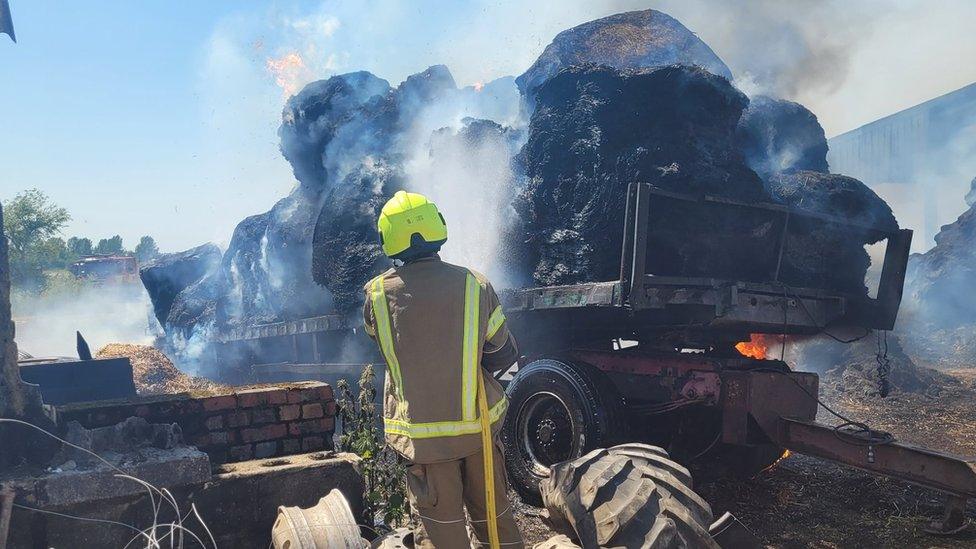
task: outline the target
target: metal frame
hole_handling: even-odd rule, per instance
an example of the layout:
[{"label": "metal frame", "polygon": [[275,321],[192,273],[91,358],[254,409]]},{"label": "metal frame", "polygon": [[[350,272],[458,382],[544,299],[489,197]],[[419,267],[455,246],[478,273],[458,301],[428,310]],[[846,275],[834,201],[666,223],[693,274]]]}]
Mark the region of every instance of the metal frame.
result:
[{"label": "metal frame", "polygon": [[[632,317],[642,312],[684,309],[705,306],[714,307],[713,317],[707,320],[707,328],[730,328],[753,333],[815,333],[833,325],[847,325],[873,329],[892,329],[898,311],[912,236],[912,230],[884,230],[856,223],[839,217],[795,210],[777,204],[752,204],[711,196],[688,196],[656,189],[645,183],[631,183],[627,192],[619,277],[618,281],[594,282],[571,285],[510,290],[501,293],[507,312],[516,318],[523,313],[578,309],[585,307],[621,308],[627,310]],[[652,200],[657,198],[715,204],[752,210],[765,210],[781,217],[773,270],[769,282],[761,283],[705,278],[657,276],[646,274],[648,229]],[[879,240],[888,239],[877,298],[817,288],[793,288],[779,281],[783,252],[791,220],[796,218],[813,220],[853,227]],[[653,314],[647,318],[653,324]]]},{"label": "metal frame", "polygon": [[219,342],[224,343],[281,336],[286,336],[358,328],[359,324],[348,315],[325,315],[295,320],[233,328],[218,337]]},{"label": "metal frame", "polygon": [[846,431],[816,422],[818,379],[815,374],[792,372],[740,371],[726,370],[721,373],[722,383],[720,404],[723,411],[723,442],[735,444],[749,443],[751,425],[757,426],[763,435],[777,445],[803,454],[828,460],[875,474],[900,480],[942,492],[947,496],[944,518],[929,526],[932,533],[949,534],[962,530],[966,523],[964,511],[967,499],[976,497],[976,458],[956,456],[887,439],[872,438],[869,433]]}]

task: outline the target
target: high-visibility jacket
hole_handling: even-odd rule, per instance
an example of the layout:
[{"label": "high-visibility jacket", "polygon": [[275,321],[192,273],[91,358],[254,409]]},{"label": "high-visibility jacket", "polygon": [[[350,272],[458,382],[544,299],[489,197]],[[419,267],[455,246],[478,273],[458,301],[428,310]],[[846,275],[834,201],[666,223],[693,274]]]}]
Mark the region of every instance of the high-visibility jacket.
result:
[{"label": "high-visibility jacket", "polygon": [[[506,346],[510,336],[496,293],[484,276],[471,270],[444,262],[434,255],[391,269],[370,281],[365,287],[364,322],[366,332],[378,342],[387,364],[384,386],[384,429],[387,443],[408,459],[417,463],[432,463],[463,458],[481,450],[480,425],[476,396],[483,352],[491,352]],[[491,375],[485,375],[485,385],[493,431],[500,429],[507,403],[503,389]]]}]

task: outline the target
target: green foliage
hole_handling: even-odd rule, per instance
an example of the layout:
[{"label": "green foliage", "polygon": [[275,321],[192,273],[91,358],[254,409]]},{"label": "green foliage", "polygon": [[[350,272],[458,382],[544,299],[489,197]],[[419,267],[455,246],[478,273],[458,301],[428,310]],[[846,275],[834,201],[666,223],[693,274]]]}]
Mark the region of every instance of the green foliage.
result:
[{"label": "green foliage", "polygon": [[39,296],[42,299],[54,299],[69,298],[73,296],[77,296],[85,287],[85,282],[78,278],[68,271],[61,269],[56,270],[49,270],[44,272],[44,284]]},{"label": "green foliage", "polygon": [[372,366],[366,365],[359,381],[359,397],[353,394],[346,379],[340,380],[337,384],[338,395],[337,406],[342,425],[339,447],[341,451],[354,452],[362,458],[362,471],[365,483],[364,504],[366,516],[375,517],[381,514],[383,523],[390,528],[404,523],[408,513],[405,480],[406,470],[398,454],[385,445],[380,427],[381,420],[375,405],[376,391],[373,386],[375,377]]},{"label": "green foliage", "polygon": [[37,285],[43,282],[42,272],[46,261],[59,255],[64,242],[57,239],[60,243],[52,241],[71,218],[67,210],[52,203],[47,195],[38,189],[27,189],[4,203],[4,231],[9,241],[11,280],[16,285]]},{"label": "green foliage", "polygon": [[139,244],[135,247],[134,254],[140,264],[150,261],[159,255],[159,251],[154,239],[150,236],[143,236],[140,240]]},{"label": "green foliage", "polygon": [[39,243],[34,247],[33,252],[34,259],[42,269],[56,269],[63,268],[68,264],[74,261],[77,258],[68,249],[64,240],[59,237],[51,237]]},{"label": "green foliage", "polygon": [[123,254],[125,251],[123,247],[123,242],[121,236],[116,235],[110,238],[99,240],[94,250],[95,254],[104,255],[116,255]]},{"label": "green foliage", "polygon": [[87,238],[72,237],[67,240],[67,247],[70,253],[74,255],[76,259],[83,256],[89,256],[93,254],[93,245],[91,239]]}]

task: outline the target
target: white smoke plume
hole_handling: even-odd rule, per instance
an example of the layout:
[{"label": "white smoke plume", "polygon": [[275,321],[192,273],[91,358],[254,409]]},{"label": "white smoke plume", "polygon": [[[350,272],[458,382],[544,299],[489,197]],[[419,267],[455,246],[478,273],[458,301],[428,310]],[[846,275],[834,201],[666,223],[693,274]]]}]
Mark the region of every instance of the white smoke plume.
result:
[{"label": "white smoke plume", "polygon": [[39,296],[14,295],[12,310],[19,350],[37,357],[77,357],[75,332],[80,331],[88,343],[93,354],[106,344],[119,342],[150,345],[161,331],[153,315],[148,295],[140,283],[95,285],[71,279]]}]

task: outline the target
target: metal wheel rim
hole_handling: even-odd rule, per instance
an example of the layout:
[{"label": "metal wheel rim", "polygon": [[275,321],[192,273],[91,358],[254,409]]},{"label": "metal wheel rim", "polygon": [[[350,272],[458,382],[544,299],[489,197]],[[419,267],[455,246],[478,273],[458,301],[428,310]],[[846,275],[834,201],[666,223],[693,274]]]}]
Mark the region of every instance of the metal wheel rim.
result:
[{"label": "metal wheel rim", "polygon": [[[550,392],[540,392],[533,395],[523,403],[519,411],[517,425],[518,450],[523,460],[527,463],[532,474],[539,477],[546,477],[549,473],[549,465],[576,457],[579,453],[579,437],[575,436],[577,429],[577,424],[566,402],[559,396]],[[556,423],[556,427],[562,427],[557,423],[564,422],[569,431],[564,436],[566,441],[555,440],[554,444],[561,445],[568,443],[565,454],[558,459],[550,459],[553,455],[542,447],[543,441],[539,439],[540,421],[550,420]],[[550,436],[558,436],[558,429],[554,429]]]}]

